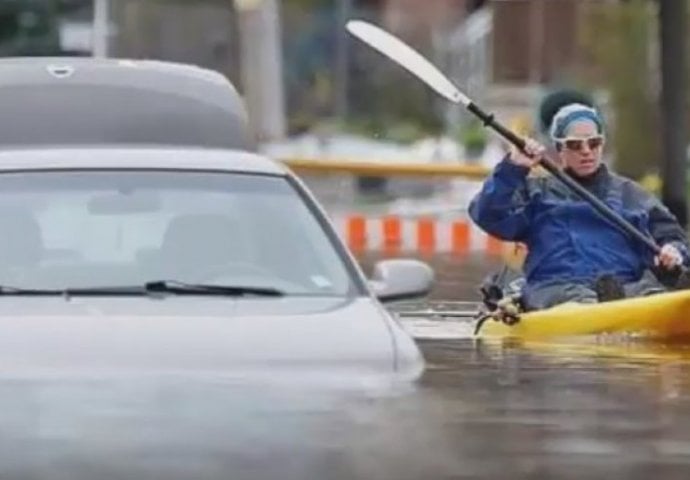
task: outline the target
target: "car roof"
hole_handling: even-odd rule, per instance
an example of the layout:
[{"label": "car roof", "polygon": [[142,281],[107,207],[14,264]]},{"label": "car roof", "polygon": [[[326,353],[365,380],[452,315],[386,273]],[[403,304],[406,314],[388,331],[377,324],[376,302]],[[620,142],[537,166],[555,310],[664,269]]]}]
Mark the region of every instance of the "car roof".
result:
[{"label": "car roof", "polygon": [[254,149],[245,104],[232,83],[221,73],[195,66],[163,61],[81,57],[18,57],[0,59],[0,145],[24,145],[106,143],[131,143],[189,145],[223,148]]},{"label": "car roof", "polygon": [[284,176],[291,176],[289,169],[279,162],[258,154],[241,150],[200,148],[196,147],[182,147],[101,145],[101,146],[65,147],[11,149],[0,150],[0,172],[20,171],[94,169],[111,170],[115,169],[217,171]]},{"label": "car roof", "polygon": [[0,68],[8,68],[18,73],[33,77],[36,70],[44,70],[49,66],[55,67],[70,66],[85,72],[89,75],[106,72],[111,73],[115,71],[131,71],[132,68],[150,72],[155,71],[201,79],[222,84],[228,82],[225,76],[213,70],[191,64],[170,61],[147,59],[134,59],[114,57],[99,58],[95,57],[61,56],[33,56],[29,57],[0,57]]}]

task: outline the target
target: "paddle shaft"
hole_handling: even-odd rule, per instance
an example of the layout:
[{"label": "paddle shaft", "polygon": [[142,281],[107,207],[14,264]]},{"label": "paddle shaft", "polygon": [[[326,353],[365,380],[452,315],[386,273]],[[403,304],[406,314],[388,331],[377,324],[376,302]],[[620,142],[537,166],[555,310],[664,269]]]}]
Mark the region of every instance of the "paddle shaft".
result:
[{"label": "paddle shaft", "polygon": [[[551,160],[543,156],[540,163],[546,170],[592,206],[599,213],[625,233],[647,246],[654,254],[658,255],[661,249],[655,241],[640,231],[576,181],[565,173]],[[484,125],[493,129],[521,151],[525,152],[525,140],[495,120],[494,115],[485,112],[474,103],[470,102],[466,109],[483,121]]]},{"label": "paddle shaft", "polygon": [[[418,52],[391,34],[376,26],[364,21],[353,20],[348,22],[347,29],[358,38],[408,70],[444,97],[457,104],[462,104],[469,111],[483,121],[484,125],[490,127],[519,149],[525,153],[525,141],[495,120],[494,115],[485,112],[463,93],[441,71]],[[661,252],[655,241],[637,229],[573,179],[561,171],[555,163],[544,156],[539,162],[545,169],[592,206],[604,217],[625,233],[641,242],[657,255]]]}]

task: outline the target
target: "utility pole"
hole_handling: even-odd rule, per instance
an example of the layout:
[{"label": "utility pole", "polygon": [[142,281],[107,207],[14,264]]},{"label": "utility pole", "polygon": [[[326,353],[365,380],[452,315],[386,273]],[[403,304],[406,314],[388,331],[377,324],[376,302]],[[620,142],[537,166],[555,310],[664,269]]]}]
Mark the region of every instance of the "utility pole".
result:
[{"label": "utility pole", "polygon": [[352,17],[353,4],[353,0],[339,0],[338,12],[337,29],[336,74],[335,85],[336,99],[335,97],[336,116],[341,119],[346,119],[349,112],[349,101],[348,97],[349,81],[350,52],[348,47],[349,37],[347,33],[346,26],[347,21]]},{"label": "utility pole", "polygon": [[94,57],[101,58],[108,57],[110,12],[109,11],[109,0],[93,0],[92,54]]},{"label": "utility pole", "polygon": [[676,217],[683,227],[687,226],[688,217],[686,180],[687,170],[687,132],[688,124],[686,114],[686,33],[685,35],[687,13],[685,0],[659,0],[659,11],[662,89],[661,94],[662,129],[662,177],[663,183],[662,200]]},{"label": "utility pole", "polygon": [[234,0],[239,22],[241,75],[243,95],[247,106],[251,126],[258,142],[283,138],[286,132],[284,85],[282,62],[283,53],[282,48],[281,25],[278,0]]},{"label": "utility pole", "polygon": [[545,25],[544,11],[545,7],[545,0],[532,0],[528,3],[529,13],[529,27],[528,31],[529,45],[529,81],[533,84],[538,85],[542,83],[544,72],[544,64],[543,59],[544,55]]}]

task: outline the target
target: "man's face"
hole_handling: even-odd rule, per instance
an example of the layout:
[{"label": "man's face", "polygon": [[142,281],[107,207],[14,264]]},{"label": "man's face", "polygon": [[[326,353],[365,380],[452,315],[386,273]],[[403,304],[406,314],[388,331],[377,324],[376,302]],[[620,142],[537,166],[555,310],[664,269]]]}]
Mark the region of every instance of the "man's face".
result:
[{"label": "man's face", "polygon": [[592,122],[587,120],[581,120],[575,122],[569,126],[563,139],[559,141],[560,150],[559,155],[564,166],[571,169],[576,175],[582,177],[587,176],[595,172],[598,168],[601,162],[604,139],[602,135],[598,133],[596,125]]}]

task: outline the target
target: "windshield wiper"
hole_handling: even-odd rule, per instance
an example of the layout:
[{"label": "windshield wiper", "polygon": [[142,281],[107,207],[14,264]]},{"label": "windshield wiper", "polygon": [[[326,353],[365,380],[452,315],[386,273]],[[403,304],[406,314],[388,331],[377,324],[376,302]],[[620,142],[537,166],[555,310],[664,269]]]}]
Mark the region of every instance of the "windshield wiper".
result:
[{"label": "windshield wiper", "polygon": [[42,289],[34,289],[5,286],[0,286],[0,296],[63,296],[67,297],[74,296],[97,296],[101,295],[114,296],[127,296],[136,295],[141,296],[150,294],[141,286],[137,287],[121,286],[115,287],[98,287],[76,288]]},{"label": "windshield wiper", "polygon": [[30,296],[55,296],[64,294],[62,290],[56,289],[31,289],[8,286],[0,285],[0,296],[5,295]]},{"label": "windshield wiper", "polygon": [[280,297],[285,295],[285,292],[274,288],[249,286],[221,285],[197,284],[171,280],[160,280],[148,282],[144,285],[145,290],[150,293],[167,293],[184,295],[185,294],[198,294],[228,296],[253,296]]},{"label": "windshield wiper", "polygon": [[285,292],[274,288],[247,286],[235,286],[196,284],[169,280],[150,281],[142,285],[124,286],[112,286],[54,289],[27,289],[0,285],[0,295],[25,296],[143,296],[154,294],[193,295],[239,296],[253,296],[276,297],[284,296]]}]

